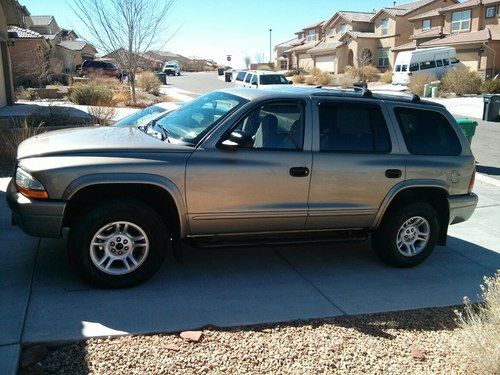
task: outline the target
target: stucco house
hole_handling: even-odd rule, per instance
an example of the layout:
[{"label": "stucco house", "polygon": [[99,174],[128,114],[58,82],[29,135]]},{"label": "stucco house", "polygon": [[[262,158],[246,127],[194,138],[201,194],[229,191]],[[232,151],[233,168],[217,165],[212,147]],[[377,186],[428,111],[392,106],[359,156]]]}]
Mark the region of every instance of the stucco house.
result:
[{"label": "stucco house", "polygon": [[295,43],[289,48],[282,52],[287,53],[289,68],[299,68],[307,70],[314,66],[314,61],[312,56],[309,52],[309,50],[317,45],[322,40],[323,34],[323,28],[324,21],[308,26],[296,32],[297,43]]},{"label": "stucco house", "polygon": [[16,0],[2,0],[0,3],[0,107],[3,107],[7,105],[12,105],[14,102],[13,78],[11,70],[11,66],[9,50],[9,45],[11,42],[9,38],[8,29],[8,25],[19,25],[20,20],[19,19],[18,9],[19,5]]},{"label": "stucco house", "polygon": [[409,19],[413,26],[412,41],[395,49],[396,52],[418,48],[425,48],[443,46],[453,46],[457,52],[457,58],[464,64],[473,70],[477,70],[485,77],[492,76],[500,72],[500,0],[471,0],[461,3],[451,4]]}]

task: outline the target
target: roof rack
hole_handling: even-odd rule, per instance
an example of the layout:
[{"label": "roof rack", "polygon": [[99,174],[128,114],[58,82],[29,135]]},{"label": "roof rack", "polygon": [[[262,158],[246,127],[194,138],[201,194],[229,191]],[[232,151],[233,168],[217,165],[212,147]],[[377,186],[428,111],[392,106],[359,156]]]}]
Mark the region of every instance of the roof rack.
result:
[{"label": "roof rack", "polygon": [[413,93],[411,95],[411,102],[416,103],[421,103],[421,98],[417,94]]}]

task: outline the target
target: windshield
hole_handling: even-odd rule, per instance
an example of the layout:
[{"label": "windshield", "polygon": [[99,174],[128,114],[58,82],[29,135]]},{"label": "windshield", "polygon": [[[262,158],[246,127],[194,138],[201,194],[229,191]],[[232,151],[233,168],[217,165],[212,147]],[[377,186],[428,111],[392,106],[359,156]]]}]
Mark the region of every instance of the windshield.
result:
[{"label": "windshield", "polygon": [[175,142],[181,142],[186,144],[195,145],[212,128],[239,107],[249,100],[230,94],[218,91],[206,94],[186,104],[177,110],[169,113],[151,124],[154,130],[158,132],[167,132],[168,141]]},{"label": "windshield", "polygon": [[126,117],[115,123],[115,126],[138,126],[145,125],[155,118],[160,114],[167,111],[167,110],[159,106],[154,105],[134,113]]},{"label": "windshield", "polygon": [[261,75],[260,78],[260,82],[262,85],[279,84],[288,84],[289,82],[284,75]]}]

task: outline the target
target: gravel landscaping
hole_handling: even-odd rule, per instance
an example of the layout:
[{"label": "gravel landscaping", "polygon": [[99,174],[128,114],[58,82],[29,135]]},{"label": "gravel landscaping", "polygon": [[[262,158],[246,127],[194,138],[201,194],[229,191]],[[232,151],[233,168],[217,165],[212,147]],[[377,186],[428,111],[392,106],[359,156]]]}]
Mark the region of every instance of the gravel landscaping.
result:
[{"label": "gravel landscaping", "polygon": [[475,374],[474,370],[460,345],[461,332],[456,323],[455,307],[449,307],[349,317],[338,317],[312,321],[228,329],[209,327],[201,331],[143,336],[129,336],[106,339],[93,339],[47,351],[43,346],[25,349],[21,359],[20,374],[208,374],[401,374],[405,373],[424,374]]}]

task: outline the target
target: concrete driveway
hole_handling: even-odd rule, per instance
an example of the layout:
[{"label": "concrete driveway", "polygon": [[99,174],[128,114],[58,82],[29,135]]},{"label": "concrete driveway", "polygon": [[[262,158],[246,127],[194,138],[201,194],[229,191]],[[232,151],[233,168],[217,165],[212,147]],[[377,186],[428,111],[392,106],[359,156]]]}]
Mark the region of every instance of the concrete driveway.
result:
[{"label": "concrete driveway", "polygon": [[30,238],[11,225],[4,195],[7,179],[0,179],[0,319],[0,373],[9,373],[16,368],[20,343],[56,342],[127,333],[167,332],[198,328],[210,324],[222,327],[269,322],[276,322],[323,317],[345,314],[358,314],[460,304],[465,295],[475,298],[484,275],[492,275],[500,265],[500,188],[478,182],[475,190],[480,196],[480,207],[470,221],[451,227],[448,246],[437,249],[425,263],[413,269],[396,269],[385,266],[373,254],[368,243],[347,243],[259,248],[206,250],[186,249],[184,264],[177,264],[169,257],[158,274],[148,282],[133,289],[113,291],[95,290],[83,283],[69,270],[63,241]]}]

